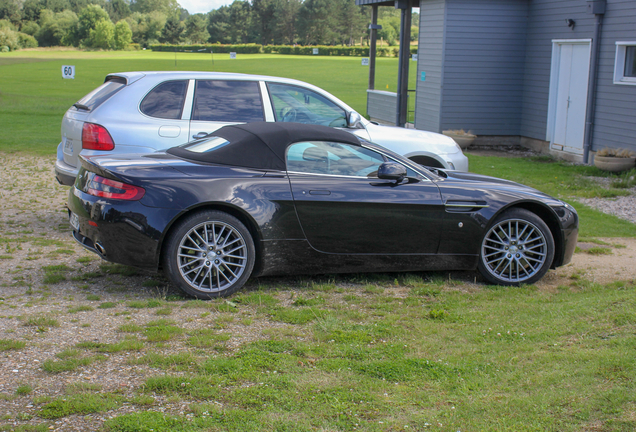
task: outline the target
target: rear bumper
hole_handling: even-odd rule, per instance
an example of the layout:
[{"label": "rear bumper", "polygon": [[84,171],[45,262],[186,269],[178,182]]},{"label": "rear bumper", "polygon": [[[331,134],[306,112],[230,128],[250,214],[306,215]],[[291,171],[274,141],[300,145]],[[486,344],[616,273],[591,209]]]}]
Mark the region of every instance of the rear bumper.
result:
[{"label": "rear bumper", "polygon": [[80,191],[73,186],[69,191],[68,210],[78,216],[79,230],[73,229],[73,238],[86,249],[98,255],[105,260],[117,263],[156,270],[159,264],[159,253],[165,230],[172,220],[179,214],[180,210],[168,209],[149,208],[137,201],[126,201],[110,200],[94,197]]},{"label": "rear bumper", "polygon": [[72,186],[78,173],[78,168],[70,165],[65,162],[58,157],[55,163],[54,171],[56,180],[62,185],[68,186]]}]

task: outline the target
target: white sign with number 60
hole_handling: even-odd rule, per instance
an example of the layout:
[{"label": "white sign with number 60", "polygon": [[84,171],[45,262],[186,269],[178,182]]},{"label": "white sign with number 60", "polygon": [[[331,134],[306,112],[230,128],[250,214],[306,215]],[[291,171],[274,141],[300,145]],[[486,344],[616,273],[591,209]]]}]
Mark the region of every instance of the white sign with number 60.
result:
[{"label": "white sign with number 60", "polygon": [[62,74],[63,78],[68,79],[74,79],[75,75],[75,66],[65,65],[63,66],[62,67]]}]

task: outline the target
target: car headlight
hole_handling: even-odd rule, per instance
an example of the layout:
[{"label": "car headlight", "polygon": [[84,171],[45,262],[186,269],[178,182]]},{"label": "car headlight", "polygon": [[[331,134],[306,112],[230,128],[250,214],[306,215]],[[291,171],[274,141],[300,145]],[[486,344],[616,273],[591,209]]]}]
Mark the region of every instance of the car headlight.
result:
[{"label": "car headlight", "polygon": [[563,206],[570,211],[574,213],[577,213],[574,207],[571,205],[567,203],[562,201],[563,202]]}]

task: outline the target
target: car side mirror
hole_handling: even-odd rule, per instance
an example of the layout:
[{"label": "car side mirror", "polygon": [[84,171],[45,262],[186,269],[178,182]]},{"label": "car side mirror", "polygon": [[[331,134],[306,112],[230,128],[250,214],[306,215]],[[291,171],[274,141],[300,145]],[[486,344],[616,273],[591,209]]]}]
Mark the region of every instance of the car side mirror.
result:
[{"label": "car side mirror", "polygon": [[379,166],[378,171],[378,178],[388,180],[394,180],[399,183],[407,176],[407,172],[406,168],[402,165],[398,163],[392,162],[384,162]]},{"label": "car side mirror", "polygon": [[362,123],[362,119],[359,113],[355,112],[356,111],[352,111],[348,113],[347,114],[347,127],[353,129],[364,129],[364,127]]}]

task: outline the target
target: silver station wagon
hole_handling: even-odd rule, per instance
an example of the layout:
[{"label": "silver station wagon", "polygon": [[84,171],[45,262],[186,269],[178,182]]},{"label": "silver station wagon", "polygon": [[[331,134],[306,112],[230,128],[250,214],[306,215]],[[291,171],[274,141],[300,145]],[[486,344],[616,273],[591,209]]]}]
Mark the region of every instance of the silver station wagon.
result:
[{"label": "silver station wagon", "polygon": [[86,155],[124,153],[150,153],[186,143],[201,138],[225,125],[258,121],[315,124],[341,128],[371,142],[381,145],[422,165],[461,171],[468,171],[468,161],[458,145],[450,138],[437,133],[380,125],[369,121],[336,97],[317,87],[297,80],[245,74],[205,72],[127,72],[108,74],[104,83],[72,106],[64,115],[61,128],[62,139],[58,147],[54,174],[61,184],[72,185],[79,170],[78,154]]}]

